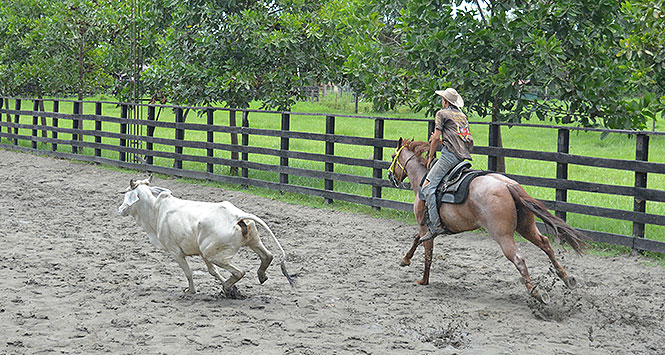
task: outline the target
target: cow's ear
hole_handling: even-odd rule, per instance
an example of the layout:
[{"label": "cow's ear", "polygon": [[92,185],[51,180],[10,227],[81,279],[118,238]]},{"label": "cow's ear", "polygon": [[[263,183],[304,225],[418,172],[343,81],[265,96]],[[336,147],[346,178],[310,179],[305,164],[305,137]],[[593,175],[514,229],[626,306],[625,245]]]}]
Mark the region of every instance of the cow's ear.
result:
[{"label": "cow's ear", "polygon": [[403,140],[403,139],[401,136],[398,141],[398,145],[397,146],[398,148],[401,147]]},{"label": "cow's ear", "polygon": [[125,196],[125,201],[123,202],[129,206],[131,206],[134,204],[139,200],[138,192],[137,190],[134,190],[127,192]]},{"label": "cow's ear", "polygon": [[159,198],[165,198],[171,196],[171,191],[167,189],[159,187],[150,187],[150,190],[153,196]]},{"label": "cow's ear", "polygon": [[130,179],[130,189],[132,189],[132,190],[136,188],[137,184],[136,186],[136,180],[134,179]]}]

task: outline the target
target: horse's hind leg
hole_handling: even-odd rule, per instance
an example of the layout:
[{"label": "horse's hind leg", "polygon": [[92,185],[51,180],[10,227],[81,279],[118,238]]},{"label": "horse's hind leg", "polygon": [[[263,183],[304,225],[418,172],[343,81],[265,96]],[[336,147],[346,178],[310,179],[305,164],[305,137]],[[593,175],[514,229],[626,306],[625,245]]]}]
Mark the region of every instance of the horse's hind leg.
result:
[{"label": "horse's hind leg", "polygon": [[435,240],[431,239],[424,242],[423,245],[425,250],[424,257],[425,261],[423,279],[415,281],[416,284],[423,285],[428,285],[429,283],[430,270],[432,262],[433,250],[434,241]]},{"label": "horse's hind leg", "polygon": [[504,236],[494,238],[500,246],[506,258],[514,264],[521,276],[528,292],[535,298],[545,304],[549,303],[549,295],[543,290],[537,290],[530,278],[525,260],[520,254],[512,235],[506,235]]},{"label": "horse's hind leg", "polygon": [[554,268],[557,275],[564,283],[567,287],[571,289],[576,287],[576,281],[574,277],[570,275],[568,275],[556,258],[553,248],[551,246],[548,238],[540,233],[535,224],[535,221],[530,221],[533,223],[525,223],[525,225],[518,227],[517,231],[525,238],[541,249],[549,258]]}]

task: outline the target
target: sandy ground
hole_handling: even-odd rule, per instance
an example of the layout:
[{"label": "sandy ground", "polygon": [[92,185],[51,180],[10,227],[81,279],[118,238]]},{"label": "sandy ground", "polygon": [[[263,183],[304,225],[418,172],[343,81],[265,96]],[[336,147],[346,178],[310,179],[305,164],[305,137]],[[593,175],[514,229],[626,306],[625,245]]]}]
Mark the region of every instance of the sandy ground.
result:
[{"label": "sandy ground", "polygon": [[[519,244],[534,278],[551,293],[552,303],[543,307],[527,296],[514,267],[504,258],[496,244],[481,232],[437,239],[430,286],[417,286],[412,283],[422,274],[422,248],[417,252],[411,267],[399,268],[398,262],[409,246],[416,227],[391,220],[378,219],[364,215],[303,207],[237,192],[157,178],[152,184],[169,188],[177,197],[209,201],[229,200],[237,206],[262,217],[271,227],[288,253],[287,264],[299,287],[291,289],[275,261],[268,271],[269,281],[260,286],[255,273],[260,260],[245,248],[234,259],[248,274],[237,284],[245,299],[227,299],[220,295],[220,286],[208,273],[199,257],[190,258],[198,293],[192,297],[182,295],[187,282],[176,262],[149,244],[147,236],[130,217],[119,217],[116,212],[129,179],[140,175],[107,170],[96,166],[0,150],[0,324],[0,353],[57,353],[170,354],[228,352],[235,354],[409,354],[663,354],[665,350],[665,270],[640,257],[577,256],[560,248],[557,252],[565,268],[577,277],[580,287],[570,292],[551,274],[546,256],[532,244]],[[265,245],[277,255],[275,244],[262,232]]]}]

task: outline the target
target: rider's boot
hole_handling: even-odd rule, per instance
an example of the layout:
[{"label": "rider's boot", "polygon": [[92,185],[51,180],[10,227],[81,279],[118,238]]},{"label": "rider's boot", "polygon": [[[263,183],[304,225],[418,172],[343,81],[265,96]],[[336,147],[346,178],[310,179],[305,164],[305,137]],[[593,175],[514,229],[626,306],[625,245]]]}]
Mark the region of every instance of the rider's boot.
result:
[{"label": "rider's boot", "polygon": [[426,188],[422,190],[424,190],[426,205],[427,212],[425,215],[427,216],[428,232],[419,240],[422,242],[435,238],[439,235],[444,234],[449,234],[448,229],[444,226],[442,224],[440,217],[436,200],[436,192],[431,189]]}]

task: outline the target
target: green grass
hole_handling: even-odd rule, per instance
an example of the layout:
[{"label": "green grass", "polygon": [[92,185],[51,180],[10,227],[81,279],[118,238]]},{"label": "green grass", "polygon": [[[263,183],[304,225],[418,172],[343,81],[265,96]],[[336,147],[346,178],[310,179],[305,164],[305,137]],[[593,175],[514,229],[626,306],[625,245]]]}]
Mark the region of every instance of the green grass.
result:
[{"label": "green grass", "polygon": [[[601,140],[600,133],[572,131],[570,137],[570,154],[629,160],[635,157],[635,138],[615,133]],[[557,148],[557,131],[551,128],[523,127],[502,127],[503,146],[509,148],[555,152]],[[590,182],[627,186],[634,185],[634,173],[620,170],[569,165],[569,179]],[[293,107],[292,112],[353,115],[354,105],[349,96],[328,95],[319,102],[301,102]],[[568,222],[578,228],[627,235],[632,235],[632,222],[568,213]],[[633,207],[633,199],[628,197],[573,191],[568,191],[568,202],[631,211]],[[506,158],[506,172],[512,174],[552,178],[556,176],[556,163],[510,158]],[[385,139],[410,138],[424,140],[427,136],[427,122],[385,121]],[[364,137],[374,137],[374,119],[336,117],[335,132],[344,135]],[[322,199],[249,187],[249,192],[271,198],[322,208],[330,208]],[[293,131],[325,133],[325,117],[312,115],[291,115],[291,129]],[[333,207],[394,218],[413,223],[410,213],[395,211],[376,211],[368,207],[336,201]],[[280,129],[281,122],[279,114],[250,112],[249,116],[250,128]],[[374,148],[335,143],[335,155],[366,159],[372,157]],[[403,110],[381,113],[371,112],[369,103],[359,102],[359,115],[424,119],[423,115]],[[298,139],[290,139],[290,150],[318,153],[325,153],[325,142]],[[649,150],[649,161],[665,163],[665,137],[651,136]],[[335,191],[371,196],[371,187],[352,183],[335,182]],[[250,146],[279,149],[281,140],[277,137],[250,136]],[[405,202],[413,202],[412,191],[384,189],[382,197]],[[335,172],[371,177],[373,169],[336,164]],[[488,125],[472,125],[471,129],[477,146],[486,146],[488,141]],[[290,175],[289,183],[323,189],[324,180]],[[525,186],[526,190],[537,199],[555,200],[555,189]],[[650,239],[665,241],[665,226],[646,225],[646,236]],[[322,171],[325,163],[290,159],[289,166]],[[249,177],[257,179],[279,182],[279,174],[275,172],[250,170]],[[249,154],[250,161],[279,166],[279,157],[265,155]],[[662,175],[649,174],[648,188],[665,190],[665,179]],[[648,201],[646,213],[665,215],[665,203]],[[186,131],[185,140],[206,141],[206,132]],[[108,104],[103,104],[103,115],[119,117],[121,108]],[[487,156],[474,155],[474,168],[487,169]],[[215,124],[228,125],[228,112],[220,111],[215,114]],[[155,131],[155,137],[175,138],[172,130],[158,127]],[[206,170],[205,163],[183,162],[183,168],[190,170]],[[189,112],[187,123],[206,123],[206,117]],[[158,119],[163,122],[175,120],[172,110],[163,109]],[[215,132],[215,142],[231,144],[230,134]],[[155,158],[154,164],[169,167],[174,166],[171,159]],[[207,155],[204,149],[184,148],[184,154]],[[72,102],[60,102],[60,112],[72,113]],[[119,124],[104,123],[103,130],[119,132]],[[229,174],[229,167],[215,165],[215,174]],[[155,144],[154,150],[173,152],[173,147]],[[102,143],[119,146],[119,139],[103,138]],[[215,157],[231,158],[230,152],[215,150]],[[102,151],[104,157],[118,159],[118,152]],[[86,103],[83,113],[94,113],[94,104]],[[32,124],[32,116],[20,116],[20,123]],[[384,149],[383,160],[390,160],[393,149]],[[470,116],[472,122],[487,122],[488,118]],[[60,126],[71,128],[71,121],[60,119]],[[94,130],[94,122],[85,122],[84,129]],[[49,144],[38,144],[38,149],[51,150]],[[71,153],[71,147],[63,145],[58,150]],[[18,134],[31,135],[31,130],[20,129]],[[23,102],[24,110],[32,107],[31,102]],[[71,135],[60,133],[59,138],[70,139]],[[92,155],[93,149],[84,149],[82,153]],[[236,122],[240,125],[242,115],[236,114]],[[226,184],[220,186],[230,189],[239,187]],[[94,141],[94,137],[86,136],[85,141]],[[50,103],[46,103],[46,110],[51,111]],[[20,142],[25,146],[30,146],[30,142]],[[250,108],[258,109],[260,105],[256,104]],[[47,124],[52,125],[52,120],[47,118]],[[144,108],[143,117],[148,113]],[[10,143],[5,138],[2,143]],[[530,121],[537,124],[541,121]]]}]

